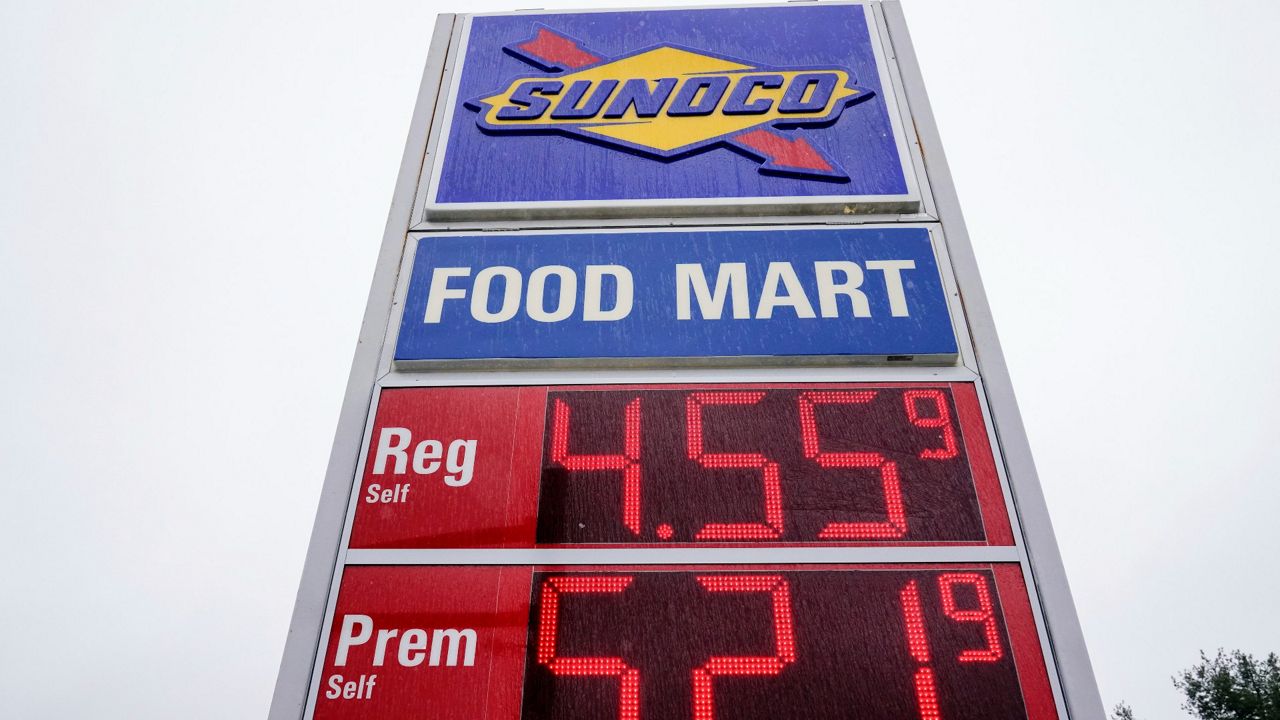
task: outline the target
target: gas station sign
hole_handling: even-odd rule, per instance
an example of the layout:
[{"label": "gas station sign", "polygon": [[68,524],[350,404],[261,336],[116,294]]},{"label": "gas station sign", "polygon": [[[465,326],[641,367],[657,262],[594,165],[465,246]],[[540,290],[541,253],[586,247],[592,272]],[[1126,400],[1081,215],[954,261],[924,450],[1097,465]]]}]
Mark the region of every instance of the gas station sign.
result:
[{"label": "gas station sign", "polygon": [[839,212],[914,212],[920,208],[920,198],[881,38],[868,5],[819,5],[578,13],[481,15],[464,18],[457,55],[460,66],[447,90],[450,103],[425,198],[427,217],[440,220],[494,217],[628,216],[736,214],[748,207],[774,214],[807,213],[818,207]]},{"label": "gas station sign", "polygon": [[363,325],[270,715],[271,720],[438,718],[442,720],[757,720],[784,718],[1102,720],[1102,708],[1035,471],[899,5],[875,0],[715,8],[440,16]]}]

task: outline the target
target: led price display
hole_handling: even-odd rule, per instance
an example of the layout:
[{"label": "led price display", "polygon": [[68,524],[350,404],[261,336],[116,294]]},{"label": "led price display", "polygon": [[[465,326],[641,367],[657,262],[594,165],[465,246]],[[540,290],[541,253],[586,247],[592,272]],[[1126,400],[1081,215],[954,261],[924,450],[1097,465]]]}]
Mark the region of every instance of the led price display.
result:
[{"label": "led price display", "polygon": [[410,388],[383,390],[370,440],[351,545],[358,548],[696,545],[1013,544],[1012,532],[976,392],[968,383],[838,384]]},{"label": "led price display", "polygon": [[845,387],[835,388],[780,388],[552,391],[548,396],[537,539],[542,544],[581,543],[707,542],[978,541],[985,539],[982,512],[962,440],[953,393],[946,387]]},{"label": "led price display", "polygon": [[978,565],[615,567],[358,567],[347,570],[332,627],[316,718],[421,717],[476,720],[758,720],[798,717],[820,720],[865,717],[881,720],[1053,720],[1057,715],[1026,588],[1016,563]]},{"label": "led price display", "polygon": [[[676,718],[760,720],[798,715],[816,720],[874,714],[878,718],[1018,718],[1026,715],[1015,663],[1010,658],[1007,625],[997,603],[994,577],[989,570],[884,572],[791,571],[552,573],[536,573],[523,708],[523,720]],[[840,633],[829,630],[838,621]]]}]

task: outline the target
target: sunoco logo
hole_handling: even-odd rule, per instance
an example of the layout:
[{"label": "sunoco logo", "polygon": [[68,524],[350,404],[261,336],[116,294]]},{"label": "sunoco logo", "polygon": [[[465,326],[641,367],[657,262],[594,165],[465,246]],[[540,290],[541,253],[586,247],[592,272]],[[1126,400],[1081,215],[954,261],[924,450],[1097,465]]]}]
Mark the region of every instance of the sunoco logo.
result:
[{"label": "sunoco logo", "polygon": [[761,163],[761,173],[842,181],[849,177],[825,152],[801,137],[778,132],[785,129],[818,127],[833,124],[847,106],[872,96],[872,91],[854,85],[850,71],[839,67],[780,68],[763,66],[666,43],[609,60],[578,42],[539,23],[532,38],[503,48],[506,52],[547,72],[513,79],[504,90],[465,102],[467,107],[478,112],[477,123],[484,131],[495,134],[557,133],[656,158],[674,160],[715,147],[729,147]]}]

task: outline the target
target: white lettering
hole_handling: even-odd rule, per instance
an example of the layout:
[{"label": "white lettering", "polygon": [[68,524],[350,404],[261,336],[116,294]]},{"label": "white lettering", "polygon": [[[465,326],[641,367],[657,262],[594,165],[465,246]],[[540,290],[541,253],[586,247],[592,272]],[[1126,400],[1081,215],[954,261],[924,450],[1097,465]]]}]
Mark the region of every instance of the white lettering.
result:
[{"label": "white lettering", "polygon": [[[415,449],[413,464],[414,473],[426,475],[434,473],[441,467],[438,461],[441,457],[443,446],[440,441],[429,439],[420,442]],[[434,461],[428,464],[428,460]]]},{"label": "white lettering", "polygon": [[452,289],[448,287],[448,280],[455,277],[468,277],[471,271],[469,267],[438,267],[433,270],[424,319],[425,323],[439,323],[441,320],[443,305],[446,299],[460,299],[466,297],[466,291],[462,289]]},{"label": "white lettering", "polygon": [[[461,487],[470,483],[473,477],[479,441],[472,439],[456,439],[449,442],[446,454],[444,441],[433,439],[423,439],[414,446],[412,466],[413,472],[418,475],[431,475],[436,473],[444,466],[448,473],[441,478],[449,487]],[[375,452],[372,475],[382,475],[388,471],[389,460],[393,461],[391,472],[397,475],[405,474],[409,466],[407,450],[413,442],[411,430],[399,427],[386,427],[381,430]],[[409,493],[409,483],[402,483],[386,488],[379,484],[369,483],[366,487],[366,502],[374,503],[403,502]]]},{"label": "white lettering", "polygon": [[429,644],[426,632],[421,629],[414,628],[405,631],[401,638],[398,653],[399,664],[404,667],[413,667],[421,664],[426,658],[425,650]]},{"label": "white lettering", "polygon": [[716,320],[721,318],[726,297],[731,298],[733,319],[746,319],[750,317],[746,267],[746,263],[721,263],[718,267],[714,292],[710,289],[702,264],[676,264],[677,319],[692,320],[690,293],[696,296],[702,318]]},{"label": "white lettering", "polygon": [[[335,666],[347,666],[350,648],[367,644],[376,635],[372,651],[359,659],[351,658],[353,666],[364,660],[370,667],[381,667],[390,659],[404,667],[416,667],[429,660],[429,666],[458,667],[461,654],[461,665],[468,667],[474,666],[478,637],[474,629],[439,629],[432,631],[420,628],[375,628],[372,618],[367,615],[352,614],[344,616],[334,661]],[[375,675],[361,675],[361,685],[371,689]],[[330,687],[347,687],[348,683],[339,675],[337,684]],[[364,683],[366,676],[371,682]]]},{"label": "white lettering", "polygon": [[[486,323],[498,323],[512,319],[519,309],[523,279],[520,273],[516,268],[505,266],[495,266],[482,269],[476,276],[471,305],[471,313],[474,319]],[[504,280],[504,293],[501,305],[497,312],[490,312],[488,308],[493,278],[501,276]]]},{"label": "white lettering", "polygon": [[411,435],[409,429],[396,427],[384,427],[380,433],[377,450],[375,455],[374,474],[385,474],[387,460],[394,456],[395,460],[394,474],[404,474],[408,457],[405,451],[411,441]]},{"label": "white lettering", "polygon": [[[526,300],[528,316],[536,321],[549,323],[565,320],[572,314],[576,306],[577,288],[577,277],[572,269],[559,265],[537,267],[530,276]],[[553,275],[560,278],[557,308],[549,312],[545,307],[545,287],[548,277]]]},{"label": "white lettering", "polygon": [[383,488],[379,483],[370,483],[366,490],[365,502],[373,504],[401,503],[406,501],[411,488],[409,483],[397,483],[393,487]]},{"label": "white lettering", "polygon": [[329,688],[324,695],[329,699],[369,699],[376,684],[377,675],[361,675],[358,680],[346,681],[342,675],[336,674],[329,678],[328,683]]},{"label": "white lettering", "polygon": [[467,485],[471,481],[474,468],[475,452],[477,444],[477,440],[463,440],[459,439],[452,442],[449,447],[446,461],[449,474],[445,475],[443,479],[446,485],[453,487],[461,487]]},{"label": "white lettering", "polygon": [[907,307],[901,271],[916,268],[913,260],[884,260],[882,261],[869,261],[865,263],[867,270],[878,270],[883,271],[892,317],[909,317],[909,312]]},{"label": "white lettering", "polygon": [[352,646],[360,645],[368,641],[372,635],[373,623],[371,616],[356,614],[344,615],[338,644],[335,654],[334,662],[335,666],[344,666],[347,660],[348,652]]},{"label": "white lettering", "polygon": [[[826,318],[839,318],[838,295],[844,295],[850,299],[854,317],[871,317],[868,299],[862,291],[858,290],[864,279],[863,271],[856,263],[848,261],[815,261],[815,269],[821,317]],[[842,272],[845,278],[844,282],[837,283],[834,278],[835,272]]]},{"label": "white lettering", "polygon": [[448,643],[448,651],[446,665],[452,667],[457,666],[458,652],[459,645],[464,645],[464,653],[463,666],[474,666],[475,647],[477,640],[476,631],[469,629],[460,630],[453,629],[437,630],[433,632],[429,666],[439,666],[442,652],[442,644]]},{"label": "white lettering", "polygon": [[[815,314],[802,285],[790,262],[769,262],[755,319],[771,319],[775,307],[792,307],[798,318],[814,318]],[[786,293],[782,295],[778,294],[780,281],[785,287]]]},{"label": "white lettering", "polygon": [[[615,321],[629,316],[633,306],[634,288],[633,276],[628,268],[617,265],[588,265],[585,272],[583,321]],[[605,275],[615,278],[616,290],[613,308],[609,310],[601,310],[602,281]]]},{"label": "white lettering", "polygon": [[375,666],[381,666],[384,662],[387,642],[397,636],[399,632],[397,629],[378,629],[374,655],[372,663]]}]

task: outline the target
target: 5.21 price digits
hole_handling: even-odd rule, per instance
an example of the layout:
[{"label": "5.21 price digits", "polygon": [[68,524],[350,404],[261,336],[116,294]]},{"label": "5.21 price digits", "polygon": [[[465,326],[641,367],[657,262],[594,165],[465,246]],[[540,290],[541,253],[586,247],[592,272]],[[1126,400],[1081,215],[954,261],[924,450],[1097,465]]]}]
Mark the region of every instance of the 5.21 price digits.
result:
[{"label": "5.21 price digits", "polygon": [[[877,717],[925,720],[1027,717],[990,571],[962,569],[953,571],[632,572],[535,575],[523,718],[527,720],[555,720],[580,717],[638,720],[642,718],[743,719],[790,717],[801,706],[805,716],[821,720],[857,716],[874,710]],[[842,633],[826,632],[836,622]]]}]

